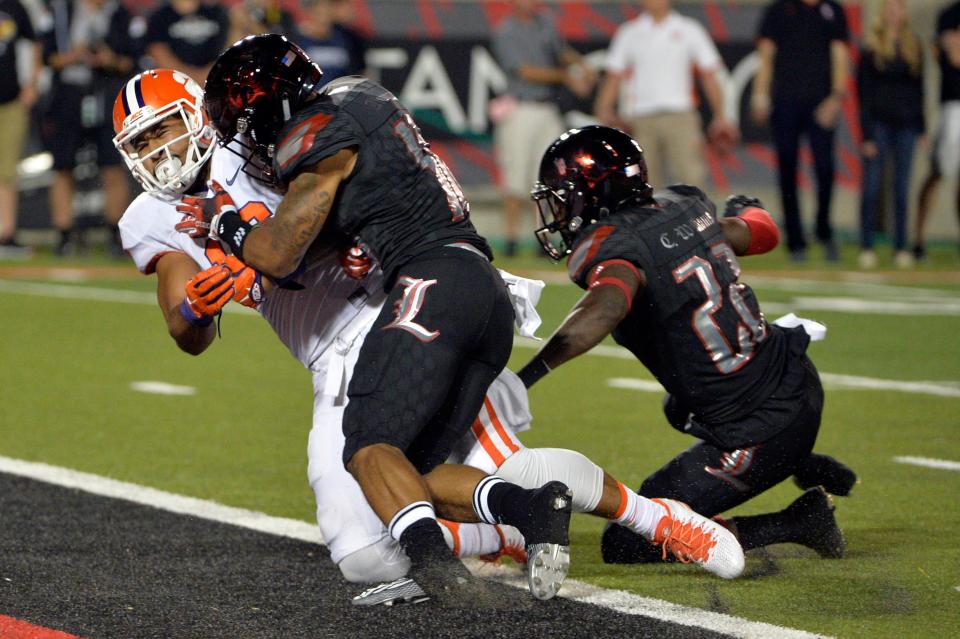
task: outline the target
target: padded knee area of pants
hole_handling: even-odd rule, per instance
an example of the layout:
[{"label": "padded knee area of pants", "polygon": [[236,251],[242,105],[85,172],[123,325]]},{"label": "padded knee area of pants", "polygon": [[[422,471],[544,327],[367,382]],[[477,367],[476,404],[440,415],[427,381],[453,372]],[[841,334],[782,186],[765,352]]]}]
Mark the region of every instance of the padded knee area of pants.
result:
[{"label": "padded knee area of pants", "polygon": [[551,481],[562,481],[573,491],[573,512],[593,512],[602,497],[604,474],[603,470],[582,454],[572,450],[547,448],[525,448],[513,454],[498,469],[495,475],[524,488],[537,488]]},{"label": "padded knee area of pants", "polygon": [[378,542],[346,556],[340,561],[338,565],[344,578],[350,583],[379,583],[393,581],[406,575],[410,567],[410,561],[400,547],[398,542],[389,537],[385,537]]}]

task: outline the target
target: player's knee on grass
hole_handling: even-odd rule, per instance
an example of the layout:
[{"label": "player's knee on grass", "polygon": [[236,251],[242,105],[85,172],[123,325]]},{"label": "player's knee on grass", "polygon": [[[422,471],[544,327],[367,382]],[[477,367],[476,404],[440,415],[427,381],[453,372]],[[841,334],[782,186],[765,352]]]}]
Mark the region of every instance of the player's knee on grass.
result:
[{"label": "player's knee on grass", "polygon": [[572,450],[547,448],[524,448],[513,454],[498,468],[496,475],[510,482],[529,489],[537,488],[551,481],[561,481],[573,491],[572,507],[574,512],[591,512],[595,510],[602,496],[604,476],[603,470],[582,454]]},{"label": "player's knee on grass", "polygon": [[337,565],[346,581],[353,583],[379,583],[393,581],[406,575],[410,567],[410,561],[396,541],[389,537],[385,537],[376,543],[354,552],[344,557]]}]

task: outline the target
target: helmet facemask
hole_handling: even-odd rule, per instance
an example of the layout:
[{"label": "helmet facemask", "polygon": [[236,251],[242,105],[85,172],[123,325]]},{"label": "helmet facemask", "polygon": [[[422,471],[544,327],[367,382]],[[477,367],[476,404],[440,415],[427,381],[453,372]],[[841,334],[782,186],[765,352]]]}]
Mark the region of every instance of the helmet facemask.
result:
[{"label": "helmet facemask", "polygon": [[[113,142],[134,177],[148,194],[170,201],[175,201],[194,184],[201,170],[214,151],[215,133],[204,119],[200,97],[193,102],[180,98],[159,109],[144,107],[131,115],[121,131],[114,137]],[[179,119],[184,125],[184,133],[142,155],[135,148],[136,139],[169,118]],[[186,141],[186,149],[181,158],[173,149]],[[155,160],[153,172],[147,169],[146,160]]]},{"label": "helmet facemask", "polygon": [[531,192],[531,199],[536,203],[542,227],[535,230],[535,234],[543,249],[552,259],[559,260],[570,254],[577,234],[584,225],[584,213],[586,206],[586,200],[583,190],[578,188],[573,180],[564,180],[559,188],[554,189],[541,182],[537,182]]}]

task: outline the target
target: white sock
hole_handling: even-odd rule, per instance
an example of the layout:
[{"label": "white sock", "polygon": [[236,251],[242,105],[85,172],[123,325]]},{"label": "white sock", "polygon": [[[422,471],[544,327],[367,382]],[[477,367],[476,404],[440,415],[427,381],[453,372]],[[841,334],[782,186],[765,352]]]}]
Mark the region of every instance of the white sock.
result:
[{"label": "white sock", "polygon": [[616,515],[610,520],[624,526],[651,541],[656,531],[657,525],[662,518],[668,514],[666,509],[661,505],[626,488],[624,484],[618,482],[621,498],[621,502]]},{"label": "white sock", "polygon": [[459,523],[440,519],[441,528],[448,545],[455,556],[460,557],[476,556],[494,553],[501,549],[502,540],[495,526],[487,524],[465,523]]},{"label": "white sock", "polygon": [[404,531],[411,525],[422,519],[431,519],[436,521],[436,515],[433,505],[425,501],[420,501],[409,504],[396,513],[389,524],[388,529],[391,537],[399,542]]}]

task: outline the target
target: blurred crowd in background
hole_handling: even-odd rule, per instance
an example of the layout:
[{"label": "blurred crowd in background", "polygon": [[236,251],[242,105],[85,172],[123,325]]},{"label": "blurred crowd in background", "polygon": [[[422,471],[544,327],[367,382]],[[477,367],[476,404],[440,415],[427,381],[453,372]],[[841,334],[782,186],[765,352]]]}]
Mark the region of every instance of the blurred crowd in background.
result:
[{"label": "blurred crowd in background", "polygon": [[[834,0],[773,0],[764,6],[753,36],[758,62],[747,109],[751,126],[768,127],[775,154],[780,201],[765,203],[781,222],[790,259],[799,263],[809,259],[797,178],[803,144],[809,148],[816,185],[814,238],[825,261],[838,261],[839,251],[832,221],[837,127],[843,105],[853,101],[859,109],[861,175],[859,265],[866,270],[880,265],[874,238],[879,227],[890,233],[894,266],[908,268],[926,256],[926,226],[939,184],[946,178],[958,189],[954,199],[960,220],[960,190],[954,182],[960,172],[960,2],[942,3],[933,42],[919,37],[910,21],[910,0],[880,0],[863,4],[861,38],[851,37],[846,7]],[[29,256],[34,248],[18,242],[18,171],[32,131],[47,157],[49,224],[56,232],[53,253],[69,257],[87,250],[77,215],[77,181],[97,182],[97,222],[107,228],[107,253],[121,255],[115,227],[136,190],[113,145],[112,106],[120,86],[136,71],[156,67],[177,68],[203,84],[212,62],[231,43],[251,33],[280,32],[299,44],[323,70],[326,81],[342,75],[366,73],[367,34],[354,26],[355,11],[365,0],[245,0],[228,5],[197,0],[125,3],[115,0],[0,0],[0,259]],[[532,0],[507,0],[502,17],[489,33],[489,48],[507,81],[488,106],[503,212],[499,232],[503,254],[514,255],[525,245],[523,217],[533,214],[528,197],[544,148],[571,123],[560,114],[565,94],[588,105],[587,120],[617,126],[631,133],[644,146],[654,188],[681,181],[709,190],[706,153],[729,154],[740,142],[743,123],[733,116],[721,77],[729,72],[704,24],[677,11],[670,0],[637,0],[635,16],[618,26],[601,61],[586,57],[563,38],[554,19],[554,4]],[[915,147],[926,142],[931,166],[915,199],[909,196]],[[935,122],[924,118],[924,74],[940,73],[940,106]],[[937,68],[923,64],[930,49]]]}]

